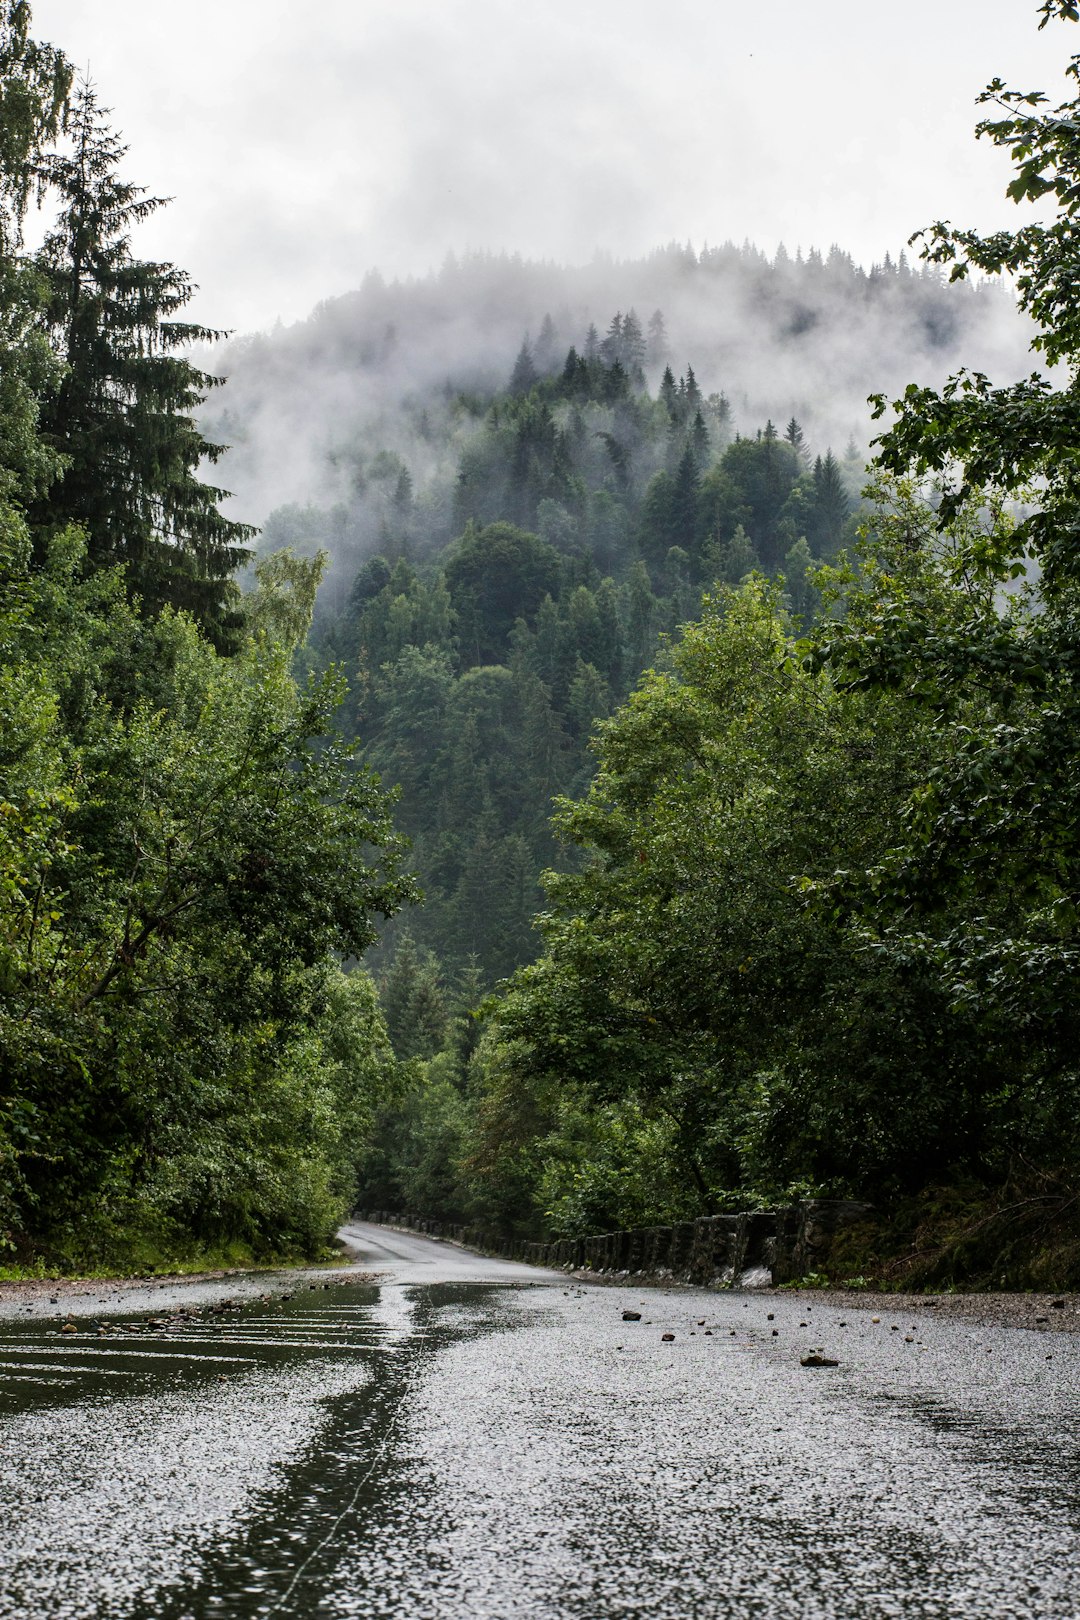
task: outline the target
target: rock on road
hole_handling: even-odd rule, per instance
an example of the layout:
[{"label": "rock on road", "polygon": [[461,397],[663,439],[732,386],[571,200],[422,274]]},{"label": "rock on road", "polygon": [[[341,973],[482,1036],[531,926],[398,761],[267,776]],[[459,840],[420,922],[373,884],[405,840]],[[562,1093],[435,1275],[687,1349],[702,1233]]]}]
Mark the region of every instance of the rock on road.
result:
[{"label": "rock on road", "polygon": [[[358,1225],[345,1229],[359,1267],[381,1279],[278,1277],[280,1299],[230,1282],[129,1297],[113,1318],[99,1305],[0,1323],[0,1617],[203,1619],[209,1616],[369,1617],[373,1620],[743,1620],[873,1620],[877,1616],[1057,1620],[1080,1616],[1080,1337],[815,1302],[814,1297],[588,1286],[405,1233]],[[838,1366],[803,1367],[814,1350]]]}]

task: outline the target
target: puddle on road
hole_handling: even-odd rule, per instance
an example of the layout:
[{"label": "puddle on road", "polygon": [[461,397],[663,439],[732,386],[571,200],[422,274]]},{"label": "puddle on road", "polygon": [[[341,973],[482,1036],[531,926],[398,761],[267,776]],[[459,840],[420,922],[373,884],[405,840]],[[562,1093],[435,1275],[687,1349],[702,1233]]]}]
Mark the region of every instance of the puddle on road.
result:
[{"label": "puddle on road", "polygon": [[374,1499],[403,1486],[400,1460],[389,1455],[404,1396],[432,1352],[497,1326],[496,1288],[446,1284],[412,1288],[364,1284],[198,1316],[154,1330],[133,1316],[102,1337],[91,1320],[65,1335],[59,1323],[14,1325],[0,1332],[0,1616],[197,1620],[206,1615],[311,1614],[336,1558],[334,1532],[348,1515],[351,1547]]}]

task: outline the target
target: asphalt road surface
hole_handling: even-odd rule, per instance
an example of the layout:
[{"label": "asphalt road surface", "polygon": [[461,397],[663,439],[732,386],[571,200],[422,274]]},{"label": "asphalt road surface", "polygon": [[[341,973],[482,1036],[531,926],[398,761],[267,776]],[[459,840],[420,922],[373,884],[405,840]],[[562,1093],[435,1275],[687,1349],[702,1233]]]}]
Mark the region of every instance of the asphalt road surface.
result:
[{"label": "asphalt road surface", "polygon": [[[712,1620],[874,1620],[875,1616],[1063,1620],[1080,1615],[1080,1338],[919,1315],[893,1316],[791,1296],[582,1286],[556,1274],[484,1259],[419,1237],[360,1225],[347,1230],[361,1266],[383,1273],[381,1281],[292,1279],[286,1298],[204,1287],[126,1300],[121,1317],[30,1313],[0,1324],[0,1616],[87,1620],[278,1616],[378,1620]],[[837,1367],[800,1365],[815,1350]]]}]

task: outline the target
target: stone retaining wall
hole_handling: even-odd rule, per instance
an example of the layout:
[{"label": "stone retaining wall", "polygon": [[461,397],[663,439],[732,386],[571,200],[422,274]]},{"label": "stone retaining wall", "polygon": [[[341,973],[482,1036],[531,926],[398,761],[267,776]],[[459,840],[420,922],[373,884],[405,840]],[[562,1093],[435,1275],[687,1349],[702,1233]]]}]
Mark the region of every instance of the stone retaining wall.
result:
[{"label": "stone retaining wall", "polygon": [[585,1238],[535,1242],[511,1238],[479,1226],[457,1225],[389,1211],[357,1211],[355,1218],[445,1239],[482,1253],[541,1266],[606,1275],[662,1277],[708,1287],[775,1285],[826,1270],[834,1235],[842,1228],[867,1218],[873,1206],[850,1200],[804,1200],[773,1210],[707,1217],[666,1227],[634,1229]]}]

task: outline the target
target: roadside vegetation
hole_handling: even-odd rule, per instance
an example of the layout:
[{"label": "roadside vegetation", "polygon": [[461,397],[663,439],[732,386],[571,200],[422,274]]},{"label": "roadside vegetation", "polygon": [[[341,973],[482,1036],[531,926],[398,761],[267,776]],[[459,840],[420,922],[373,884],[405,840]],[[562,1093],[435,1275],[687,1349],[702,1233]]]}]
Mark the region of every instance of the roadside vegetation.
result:
[{"label": "roadside vegetation", "polygon": [[[1014,158],[1013,198],[1045,220],[987,238],[940,223],[921,236],[920,307],[944,307],[950,279],[1007,274],[1034,329],[1035,372],[1000,388],[976,372],[875,405],[883,429],[865,480],[857,452],[809,451],[797,420],[738,430],[728,401],[668,364],[663,317],[620,313],[558,355],[551,331],[522,348],[504,386],[422,412],[453,472],[442,506],[424,505],[400,457],[365,462],[384,516],[346,591],[318,592],[339,512],[279,511],[260,538],[223,515],[203,404],[216,382],[188,358],[211,334],[182,320],[191,285],[180,269],[135,258],[132,233],[157,202],[122,177],[125,151],[91,88],[77,84],[61,52],[33,40],[29,6],[8,0],[0,33],[0,1267],[103,1268],[319,1254],[349,1206],[411,1209],[530,1236],[577,1236],[814,1196],[859,1196],[887,1212],[886,1267],[930,1218],[942,1250],[927,1279],[1062,1283],[1080,1278],[1080,1009],[1077,998],[1080,879],[1080,310],[1080,95],[1051,111],[1041,96],[990,86],[980,133]],[[25,211],[39,191],[54,223],[39,251],[24,248]],[[1075,6],[1050,0],[1039,25],[1077,23]]]}]

